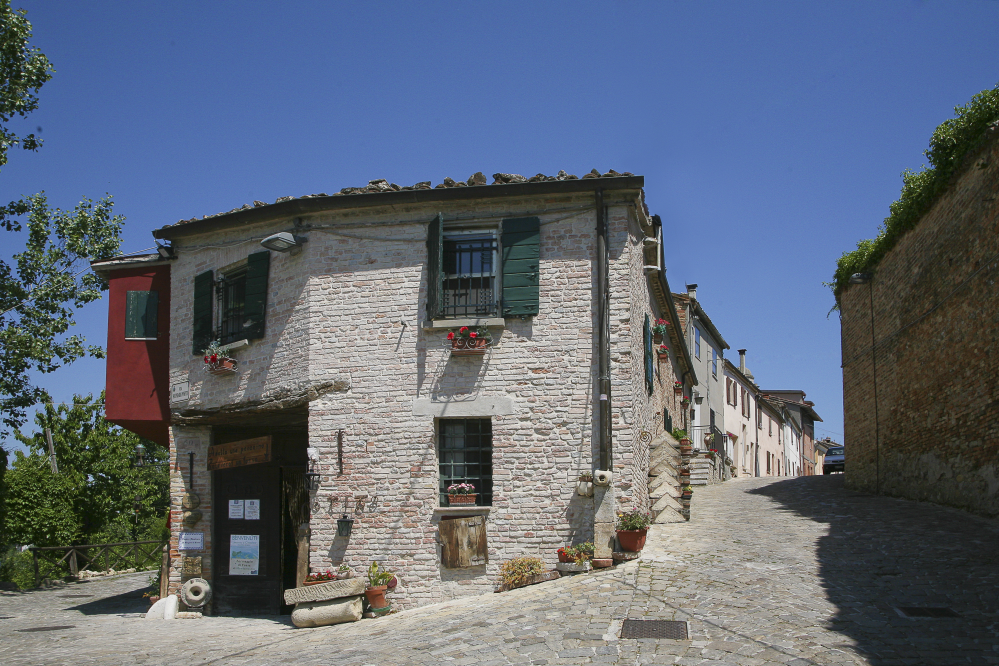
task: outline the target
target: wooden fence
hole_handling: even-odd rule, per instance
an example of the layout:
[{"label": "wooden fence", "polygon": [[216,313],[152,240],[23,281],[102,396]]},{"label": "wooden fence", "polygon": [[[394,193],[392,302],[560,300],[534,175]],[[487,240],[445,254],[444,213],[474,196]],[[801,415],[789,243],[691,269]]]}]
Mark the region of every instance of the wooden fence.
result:
[{"label": "wooden fence", "polygon": [[146,541],[68,546],[44,547],[29,547],[33,555],[34,573],[34,580],[36,587],[45,578],[70,576],[77,579],[80,572],[87,570],[106,571],[110,569],[123,569],[130,568],[141,569],[160,565],[167,541],[152,540]]}]

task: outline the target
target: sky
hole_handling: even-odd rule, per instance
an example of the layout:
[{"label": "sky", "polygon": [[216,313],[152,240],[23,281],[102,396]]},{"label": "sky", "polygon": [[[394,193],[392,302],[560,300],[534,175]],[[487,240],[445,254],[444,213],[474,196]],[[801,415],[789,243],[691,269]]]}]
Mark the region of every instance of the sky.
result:
[{"label": "sky", "polygon": [[[702,305],[731,347],[724,354],[738,364],[737,349],[746,348],[748,366],[763,389],[803,389],[823,419],[815,434],[843,441],[840,323],[828,287],[838,257],[875,234],[901,189],[900,172],[926,164],[923,154],[934,128],[974,95],[999,83],[999,2],[984,0],[861,2],[431,2],[96,2],[13,0],[33,24],[34,40],[57,70],[41,91],[39,110],[9,126],[18,132],[39,131],[45,143],[39,152],[14,151],[0,173],[0,200],[46,191],[50,205],[69,209],[84,197],[114,196],[116,213],[126,216],[123,251],[151,248],[151,230],[180,220],[225,211],[256,200],[334,191],[381,177],[402,185],[500,172],[524,174],[618,170],[644,175],[647,204],[663,220],[667,276],[675,292],[695,282]],[[104,388],[104,363],[90,358],[37,379],[59,402]],[[75,330],[93,343],[106,343],[107,299],[85,306]],[[23,246],[23,237],[7,233],[0,237],[0,255],[6,258]]]}]

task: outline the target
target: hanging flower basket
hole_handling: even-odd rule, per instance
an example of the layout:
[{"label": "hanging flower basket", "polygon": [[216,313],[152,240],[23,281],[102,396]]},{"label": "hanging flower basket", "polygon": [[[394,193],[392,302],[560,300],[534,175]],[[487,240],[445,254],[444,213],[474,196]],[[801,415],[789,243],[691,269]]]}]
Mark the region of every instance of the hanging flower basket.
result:
[{"label": "hanging flower basket", "polygon": [[653,341],[657,344],[662,343],[665,338],[668,334],[668,330],[669,322],[663,318],[659,318],[656,323],[652,328]]},{"label": "hanging flower basket", "polygon": [[472,328],[463,326],[457,329],[453,329],[447,333],[447,339],[450,343],[451,351],[451,355],[484,355],[488,346],[491,341],[491,335],[486,327],[480,327]]},{"label": "hanging flower basket", "polygon": [[669,349],[666,345],[660,344],[655,347],[655,351],[657,355],[660,360],[668,359],[669,355]]},{"label": "hanging flower basket", "polygon": [[676,395],[681,395],[682,397],[683,391],[683,386],[682,382],[678,381],[674,381],[674,391]]},{"label": "hanging flower basket", "polygon": [[213,341],[205,351],[203,359],[206,372],[213,375],[219,376],[235,374],[237,371],[237,360],[227,356],[226,351],[220,345],[218,341]]}]

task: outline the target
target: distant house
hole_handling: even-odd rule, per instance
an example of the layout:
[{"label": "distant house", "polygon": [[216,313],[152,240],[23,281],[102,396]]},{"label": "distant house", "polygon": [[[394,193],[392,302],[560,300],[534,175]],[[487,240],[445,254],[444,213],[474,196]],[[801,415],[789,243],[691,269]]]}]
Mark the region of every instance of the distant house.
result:
[{"label": "distant house", "polygon": [[838,293],[841,324],[847,486],[856,490],[948,504],[991,517],[999,516],[999,378],[994,362],[999,353],[999,289],[995,288],[999,265],[999,130],[994,123],[978,145],[963,157],[945,189],[913,227],[901,234],[869,273],[857,273]]},{"label": "distant house", "polygon": [[[170,591],[195,574],[212,582],[214,613],[278,613],[284,589],[300,585],[307,571],[347,564],[360,572],[375,560],[399,576],[392,603],[409,607],[492,590],[501,563],[517,555],[536,555],[552,567],[558,547],[591,539],[607,558],[613,547],[616,509],[663,510],[677,492],[675,475],[651,474],[651,454],[673,428],[690,426],[682,401],[698,384],[662,263],[662,223],[645,206],[642,176],[612,173],[576,178],[563,174],[530,178],[497,173],[491,186],[480,173],[463,182],[401,187],[380,180],[330,196],[288,197],[160,227],[153,236],[172,245],[160,255],[123,257],[93,265],[111,280],[107,415],[130,429],[169,436],[172,521]],[[590,497],[576,492],[579,474],[595,470],[613,471],[612,485]],[[452,504],[447,489],[453,483],[471,483],[477,492],[474,505]],[[258,559],[238,568],[231,557],[235,543]],[[657,345],[652,330],[660,317],[668,321],[669,335]]]},{"label": "distant house", "polygon": [[759,476],[756,463],[759,446],[759,441],[754,404],[758,394],[758,389],[752,378],[752,374],[746,366],[746,349],[739,349],[739,365],[735,366],[726,358],[724,362],[725,386],[725,424],[736,476]]},{"label": "distant house", "polygon": [[[805,399],[806,395],[804,391],[798,390],[771,390],[762,390],[763,395],[775,402],[779,401],[791,416],[800,431],[800,445],[796,451],[797,457],[794,463],[801,475],[813,475],[821,472],[821,463],[817,465],[815,443],[815,422],[823,421],[814,408],[814,402]],[[789,455],[796,455],[791,453],[789,448]]]}]

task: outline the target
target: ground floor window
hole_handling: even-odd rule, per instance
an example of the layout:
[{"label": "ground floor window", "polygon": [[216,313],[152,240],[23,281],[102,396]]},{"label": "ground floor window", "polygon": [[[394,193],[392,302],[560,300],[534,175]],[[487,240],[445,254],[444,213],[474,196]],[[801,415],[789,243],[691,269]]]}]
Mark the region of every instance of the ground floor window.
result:
[{"label": "ground floor window", "polygon": [[470,483],[475,486],[477,495],[476,506],[491,506],[492,496],[492,438],[491,419],[439,419],[438,424],[439,476],[439,494],[441,506],[448,506],[446,487],[454,483]]}]

